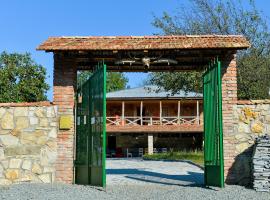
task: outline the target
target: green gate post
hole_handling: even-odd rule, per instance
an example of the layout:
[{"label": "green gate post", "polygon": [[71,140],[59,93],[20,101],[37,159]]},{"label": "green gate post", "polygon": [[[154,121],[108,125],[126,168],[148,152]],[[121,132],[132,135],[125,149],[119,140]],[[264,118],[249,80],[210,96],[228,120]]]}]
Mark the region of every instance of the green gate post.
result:
[{"label": "green gate post", "polygon": [[209,186],[213,186],[224,187],[224,173],[223,150],[223,137],[222,104],[222,98],[221,75],[221,65],[220,60],[216,59],[210,63],[203,75],[204,114],[204,138],[205,144],[204,148],[205,168],[205,185]]}]

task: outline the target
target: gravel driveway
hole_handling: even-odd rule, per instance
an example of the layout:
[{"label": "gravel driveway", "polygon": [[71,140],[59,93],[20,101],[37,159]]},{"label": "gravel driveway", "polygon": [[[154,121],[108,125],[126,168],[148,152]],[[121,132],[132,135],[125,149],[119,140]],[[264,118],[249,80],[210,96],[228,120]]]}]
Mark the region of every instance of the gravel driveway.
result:
[{"label": "gravel driveway", "polygon": [[[95,200],[103,199],[106,200],[110,199],[117,200],[144,200],[142,199],[164,200],[168,199],[181,200],[209,199],[214,200],[248,200],[252,199],[261,200],[270,200],[270,193],[261,193],[239,186],[227,186],[223,189],[215,188],[206,188],[201,185],[203,178],[202,170],[195,166],[190,166],[190,163],[180,162],[145,161],[133,160],[109,160],[107,163],[108,171],[108,175],[107,179],[108,185],[105,191],[100,188],[76,185],[54,184],[19,184],[8,187],[0,187],[0,200],[28,200],[32,199],[37,200]],[[180,166],[184,167],[181,169],[177,168]]]}]

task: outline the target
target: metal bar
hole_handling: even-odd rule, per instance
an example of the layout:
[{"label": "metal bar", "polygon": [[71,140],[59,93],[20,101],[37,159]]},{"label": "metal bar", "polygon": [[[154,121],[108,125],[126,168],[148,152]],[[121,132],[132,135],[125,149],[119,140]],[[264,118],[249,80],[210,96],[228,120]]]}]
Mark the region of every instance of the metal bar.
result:
[{"label": "metal bar", "polygon": [[180,124],[180,110],[181,112],[180,108],[181,104],[180,106],[180,101],[178,101],[178,110],[177,114],[178,120],[178,124]]}]

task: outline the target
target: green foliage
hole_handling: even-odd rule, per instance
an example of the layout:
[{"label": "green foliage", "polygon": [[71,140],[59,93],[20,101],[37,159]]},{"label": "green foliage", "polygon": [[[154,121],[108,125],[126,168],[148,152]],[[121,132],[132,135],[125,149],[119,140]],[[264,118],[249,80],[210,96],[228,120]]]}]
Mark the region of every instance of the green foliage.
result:
[{"label": "green foliage", "polygon": [[31,102],[47,100],[45,93],[49,90],[49,86],[46,82],[46,69],[40,65],[36,64],[32,59],[30,53],[21,54],[15,53],[9,54],[5,52],[0,54],[0,102]]},{"label": "green foliage", "polygon": [[147,155],[146,153],[143,157],[143,159],[148,160],[170,160],[175,161],[184,160],[188,160],[193,162],[199,165],[203,165],[204,163],[204,155],[202,151],[193,151],[195,152],[189,151],[181,151],[175,152],[171,151],[173,152],[161,153],[156,153],[152,155]]},{"label": "green foliage", "polygon": [[[169,35],[172,34],[176,35],[191,34],[237,34],[244,35],[250,42],[252,46],[250,49],[243,51],[239,51],[238,55],[238,97],[241,99],[259,99],[270,98],[268,93],[270,86],[270,33],[264,16],[256,7],[254,0],[244,1],[242,0],[190,0],[188,5],[182,5],[174,16],[172,16],[165,12],[162,17],[155,17],[153,24],[156,27],[161,30],[161,34]],[[189,73],[181,73],[168,75],[164,74],[151,74],[149,81],[162,87],[171,89],[174,91],[179,91],[180,89],[191,90],[201,89],[201,86],[196,79],[201,76],[195,74],[199,72],[193,72]],[[177,80],[177,75],[178,77],[179,83],[169,83],[173,80]],[[157,81],[161,78],[166,79],[163,81]],[[191,86],[187,86],[191,83],[196,85]],[[245,2],[245,6],[242,5]],[[189,79],[195,79],[192,81]]]},{"label": "green foliage", "polygon": [[[117,91],[118,90],[125,89],[127,84],[128,80],[124,75],[123,73],[117,72],[108,72],[107,75],[107,92]],[[77,84],[78,86],[84,83],[92,74],[92,72],[90,71],[83,71],[78,73],[77,82]]]}]

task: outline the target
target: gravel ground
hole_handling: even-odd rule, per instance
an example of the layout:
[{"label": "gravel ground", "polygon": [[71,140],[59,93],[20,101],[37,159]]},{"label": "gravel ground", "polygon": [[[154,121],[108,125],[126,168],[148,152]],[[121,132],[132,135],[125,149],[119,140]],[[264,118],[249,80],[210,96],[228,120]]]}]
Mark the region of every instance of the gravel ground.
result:
[{"label": "gravel ground", "polygon": [[58,184],[17,184],[7,187],[0,187],[0,200],[74,200],[106,200],[110,199],[117,200],[142,200],[146,199],[161,200],[171,199],[176,200],[194,200],[198,199],[227,200],[248,200],[252,199],[261,200],[270,200],[270,193],[261,193],[239,186],[227,186],[223,189],[217,188],[205,188],[203,185],[203,171],[199,168],[186,162],[145,161],[137,159],[112,159],[107,161],[107,186],[106,190],[89,186]]},{"label": "gravel ground", "polygon": [[227,186],[223,189],[213,188],[207,188],[192,186],[163,186],[159,185],[139,186],[126,186],[122,185],[116,186],[108,186],[105,192],[99,189],[88,186],[68,185],[64,185],[60,184],[56,185],[42,184],[18,184],[10,187],[0,188],[0,200],[28,200],[32,199],[37,200],[86,200],[95,200],[100,199],[105,200],[109,199],[118,200],[140,200],[144,199],[163,200],[169,199],[178,200],[182,199],[185,200],[203,199],[208,200],[208,199],[215,200],[248,200],[252,199],[261,200],[270,200],[270,193],[260,193],[238,186]]}]

